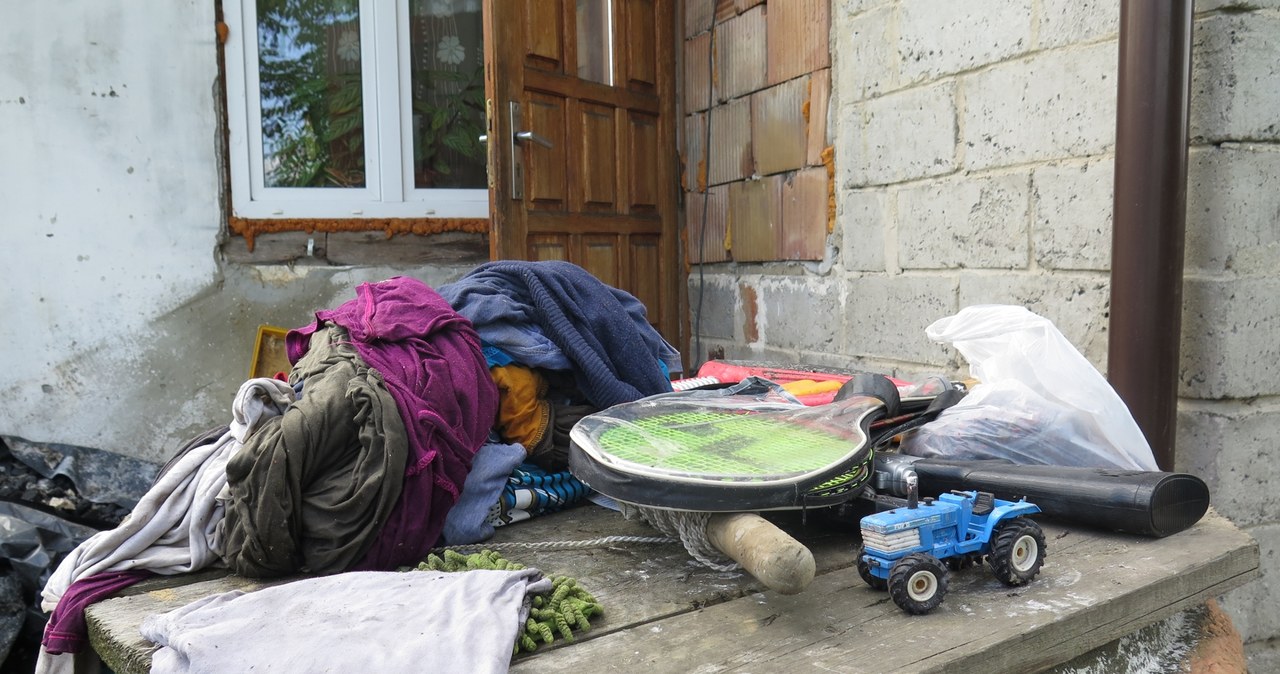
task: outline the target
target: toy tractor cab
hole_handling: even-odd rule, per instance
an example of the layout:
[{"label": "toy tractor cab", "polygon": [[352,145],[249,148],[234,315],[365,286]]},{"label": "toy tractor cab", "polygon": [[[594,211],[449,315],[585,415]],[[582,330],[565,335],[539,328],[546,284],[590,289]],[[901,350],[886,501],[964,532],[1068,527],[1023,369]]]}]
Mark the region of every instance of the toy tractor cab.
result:
[{"label": "toy tractor cab", "polygon": [[995,577],[1007,586],[1016,586],[1029,582],[1038,574],[1045,558],[1045,537],[1039,525],[1024,516],[1040,512],[1039,507],[1025,501],[1005,501],[985,492],[955,491],[932,498],[917,499],[914,473],[908,479],[909,489],[907,506],[866,516],[861,520],[862,544],[858,552],[858,571],[863,580],[876,589],[887,589],[895,603],[907,613],[924,614],[941,605],[948,588],[948,568],[955,570],[981,563],[984,556]]}]

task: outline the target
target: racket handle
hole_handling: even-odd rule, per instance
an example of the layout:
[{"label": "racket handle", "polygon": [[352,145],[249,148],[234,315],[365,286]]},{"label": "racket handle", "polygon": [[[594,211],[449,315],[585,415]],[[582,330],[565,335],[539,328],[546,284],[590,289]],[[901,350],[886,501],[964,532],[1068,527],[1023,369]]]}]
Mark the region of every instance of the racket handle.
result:
[{"label": "racket handle", "polygon": [[744,569],[770,589],[787,595],[800,593],[814,578],[816,567],[812,553],[802,544],[765,519],[753,513],[719,513],[711,516],[706,527],[707,537],[714,547],[740,564]]}]

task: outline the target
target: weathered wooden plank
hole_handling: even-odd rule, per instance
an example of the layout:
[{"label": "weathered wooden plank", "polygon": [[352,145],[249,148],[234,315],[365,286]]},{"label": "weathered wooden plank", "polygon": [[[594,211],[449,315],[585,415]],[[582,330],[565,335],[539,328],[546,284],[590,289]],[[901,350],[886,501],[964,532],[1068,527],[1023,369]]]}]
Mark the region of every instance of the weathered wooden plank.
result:
[{"label": "weathered wooden plank", "polygon": [[[146,616],[176,609],[208,595],[235,590],[253,591],[277,583],[265,583],[227,574],[221,571],[156,579],[123,591],[119,597],[100,602],[90,607],[86,612],[90,643],[105,664],[117,674],[145,674],[150,671],[151,655],[158,647],[142,637],[138,629]],[[205,579],[194,581],[192,577]]]},{"label": "weathered wooden plank", "polygon": [[1196,528],[1162,540],[1064,530],[1048,524],[1049,557],[1041,577],[1025,588],[1009,589],[978,569],[954,574],[948,600],[930,616],[908,616],[895,607],[885,593],[870,590],[851,568],[824,573],[801,595],[755,594],[516,661],[512,672],[589,667],[594,671],[704,672],[795,669],[843,672],[1033,671],[1061,662],[1246,582],[1257,575],[1258,551],[1255,542],[1212,511]]},{"label": "weathered wooden plank", "polygon": [[[855,539],[851,532],[813,525],[802,527],[792,515],[779,521],[813,550],[819,575],[805,592],[789,597],[761,591],[760,583],[740,572],[718,572],[695,564],[679,544],[619,542],[567,549],[554,545],[611,536],[655,536],[649,526],[591,505],[499,529],[488,545],[505,556],[553,575],[571,575],[597,596],[607,611],[577,642],[517,658],[513,672],[589,667],[594,671],[711,672],[741,669],[825,668],[834,671],[1030,671],[1062,662],[1243,583],[1257,574],[1259,551],[1252,540],[1214,512],[1190,530],[1162,540],[1081,531],[1047,523],[1048,560],[1040,578],[1026,588],[1009,589],[978,568],[953,575],[947,602],[930,616],[906,616],[882,593],[868,589],[852,568]],[[91,641],[110,667],[121,674],[148,671],[152,647],[136,631],[146,615],[173,609],[202,596],[233,589],[253,590],[263,585],[230,575],[169,587],[186,579],[166,579],[137,587],[134,595],[104,601],[89,609]]]},{"label": "weathered wooden plank", "polygon": [[[678,543],[613,543],[584,548],[557,549],[550,544],[593,540],[613,536],[657,537],[661,535],[642,522],[625,520],[620,514],[600,507],[589,505],[497,529],[494,538],[484,546],[500,550],[504,557],[542,570],[545,574],[573,576],[606,606],[606,614],[593,623],[592,637],[760,591],[759,582],[742,572],[718,572],[695,563]],[[141,637],[137,630],[147,615],[172,610],[204,596],[232,590],[252,591],[269,585],[234,576],[225,576],[225,571],[152,580],[121,593],[127,596],[102,601],[87,610],[92,644],[107,665],[119,674],[146,673],[155,647]],[[816,527],[808,527],[803,541],[814,551],[820,573],[853,564],[853,539]]]}]

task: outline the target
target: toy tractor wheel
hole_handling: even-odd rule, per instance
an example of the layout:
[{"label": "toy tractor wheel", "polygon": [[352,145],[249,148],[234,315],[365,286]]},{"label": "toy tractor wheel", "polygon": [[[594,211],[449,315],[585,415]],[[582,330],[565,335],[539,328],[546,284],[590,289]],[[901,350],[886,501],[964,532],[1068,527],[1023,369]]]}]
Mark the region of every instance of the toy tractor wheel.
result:
[{"label": "toy tractor wheel", "polygon": [[1032,521],[1022,517],[1017,517],[999,525],[994,535],[988,561],[996,578],[1006,585],[1015,586],[1030,582],[1039,572],[1045,559],[1046,547],[1044,534],[1039,525]]},{"label": "toy tractor wheel", "polygon": [[931,555],[924,553],[914,553],[901,558],[891,569],[888,588],[891,597],[900,608],[911,614],[920,615],[930,612],[942,603],[948,588],[948,573],[942,562]]},{"label": "toy tractor wheel", "polygon": [[860,545],[857,550],[857,568],[859,576],[871,587],[876,590],[882,591],[887,588],[887,580],[878,577],[872,574],[870,567],[863,559],[865,552],[864,546]]}]

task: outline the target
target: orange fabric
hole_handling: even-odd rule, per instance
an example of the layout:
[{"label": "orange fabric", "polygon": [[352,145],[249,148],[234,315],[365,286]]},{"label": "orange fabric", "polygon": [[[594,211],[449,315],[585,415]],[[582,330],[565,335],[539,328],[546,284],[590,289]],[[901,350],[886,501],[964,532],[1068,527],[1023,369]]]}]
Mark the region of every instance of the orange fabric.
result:
[{"label": "orange fabric", "polygon": [[547,384],[541,376],[528,367],[514,364],[490,368],[491,376],[497,386],[499,394],[499,409],[496,427],[504,442],[523,444],[527,453],[531,453],[546,436],[550,425],[551,405],[544,397],[547,391]]}]

